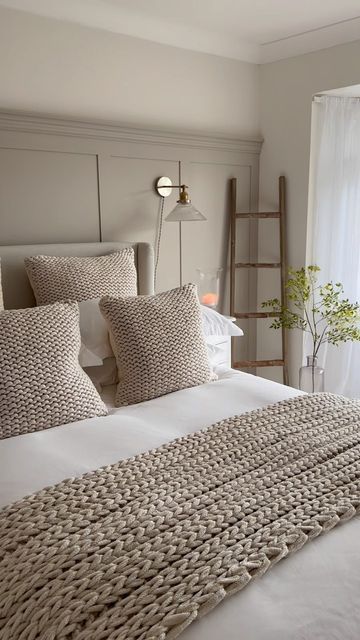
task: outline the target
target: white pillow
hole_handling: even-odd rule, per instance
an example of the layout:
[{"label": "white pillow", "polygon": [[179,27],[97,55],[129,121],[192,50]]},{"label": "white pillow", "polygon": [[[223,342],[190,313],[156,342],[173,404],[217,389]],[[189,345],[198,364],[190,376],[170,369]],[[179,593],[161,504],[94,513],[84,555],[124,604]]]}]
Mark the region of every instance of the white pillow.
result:
[{"label": "white pillow", "polygon": [[201,305],[202,317],[203,332],[205,336],[223,335],[232,336],[244,336],[243,331],[232,321],[219,313],[213,309],[203,305]]},{"label": "white pillow", "polygon": [[114,356],[106,359],[101,363],[102,366],[95,365],[89,366],[83,368],[100,394],[104,387],[118,383],[118,373],[117,369],[116,360]]},{"label": "white pillow", "polygon": [[114,356],[109,339],[108,327],[100,311],[99,304],[99,298],[78,303],[80,314],[80,331],[82,344],[79,359],[81,367],[101,366],[106,358]]}]

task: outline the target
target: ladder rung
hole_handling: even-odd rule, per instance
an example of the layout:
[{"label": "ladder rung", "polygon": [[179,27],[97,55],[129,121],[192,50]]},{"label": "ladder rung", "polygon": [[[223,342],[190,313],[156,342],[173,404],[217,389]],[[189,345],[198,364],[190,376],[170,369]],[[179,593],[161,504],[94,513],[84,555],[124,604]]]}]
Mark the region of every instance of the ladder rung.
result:
[{"label": "ladder rung", "polygon": [[237,263],[235,264],[235,268],[279,268],[281,267],[281,263],[254,263],[240,262],[242,263]]},{"label": "ladder rung", "polygon": [[248,212],[244,213],[236,213],[235,216],[238,219],[243,219],[250,218],[255,219],[276,218],[280,218],[280,212]]},{"label": "ladder rung", "polygon": [[257,318],[270,318],[277,317],[281,314],[274,312],[244,312],[242,313],[234,313],[234,315],[236,319]]},{"label": "ladder rung", "polygon": [[236,362],[233,364],[233,368],[249,368],[279,366],[284,366],[284,359],[276,359],[274,360],[245,360]]}]

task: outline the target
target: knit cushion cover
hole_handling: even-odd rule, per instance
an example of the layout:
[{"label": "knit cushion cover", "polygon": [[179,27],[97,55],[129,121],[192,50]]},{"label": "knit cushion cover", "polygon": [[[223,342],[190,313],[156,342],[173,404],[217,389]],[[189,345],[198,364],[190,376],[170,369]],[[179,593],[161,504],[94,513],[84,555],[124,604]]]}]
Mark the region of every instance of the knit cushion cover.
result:
[{"label": "knit cushion cover", "polygon": [[182,389],[209,382],[213,377],[202,329],[201,312],[195,285],[188,284],[178,288],[152,296],[142,296],[125,298],[103,297],[100,302],[100,309],[109,325],[110,337],[117,362],[119,379],[115,402],[116,406],[138,403]]},{"label": "knit cushion cover", "polygon": [[106,295],[121,296],[137,296],[137,274],[134,259],[134,250],[130,247],[104,256],[86,257],[32,256],[25,259],[25,267],[38,305],[47,304],[67,300],[85,301]]},{"label": "knit cushion cover", "polygon": [[79,314],[77,303],[56,304],[20,310],[6,310],[0,313],[0,439],[40,430],[96,416],[107,415],[107,409],[89,378],[79,365],[78,359],[80,347]]}]

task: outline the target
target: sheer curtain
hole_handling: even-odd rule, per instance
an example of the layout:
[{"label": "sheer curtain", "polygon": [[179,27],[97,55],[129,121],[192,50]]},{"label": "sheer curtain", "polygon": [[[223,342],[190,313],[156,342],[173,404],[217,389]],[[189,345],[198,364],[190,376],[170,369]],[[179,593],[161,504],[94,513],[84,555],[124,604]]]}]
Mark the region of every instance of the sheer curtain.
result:
[{"label": "sheer curtain", "polygon": [[[315,129],[312,145],[312,155],[310,185],[310,250],[307,263],[321,266],[321,281],[341,282],[344,286],[345,295],[353,302],[360,301],[360,99],[355,98],[324,96],[315,99],[314,106],[313,121]],[[326,390],[354,397],[360,397],[360,343],[346,343],[338,347],[326,346],[320,356],[326,371]],[[306,355],[309,351],[305,344]]]}]

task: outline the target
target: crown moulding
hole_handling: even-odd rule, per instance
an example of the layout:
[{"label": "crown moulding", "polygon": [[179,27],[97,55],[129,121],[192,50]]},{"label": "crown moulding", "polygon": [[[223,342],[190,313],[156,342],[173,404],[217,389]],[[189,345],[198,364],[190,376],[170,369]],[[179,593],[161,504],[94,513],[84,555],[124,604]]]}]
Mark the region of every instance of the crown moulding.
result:
[{"label": "crown moulding", "polygon": [[208,133],[165,129],[149,127],[140,127],[123,124],[112,121],[65,118],[39,114],[0,110],[0,131],[9,131],[64,136],[95,140],[99,139],[111,142],[125,141],[133,143],[165,145],[201,149],[210,149],[246,153],[260,154],[263,139],[257,137],[251,138],[217,134],[212,135]]}]

